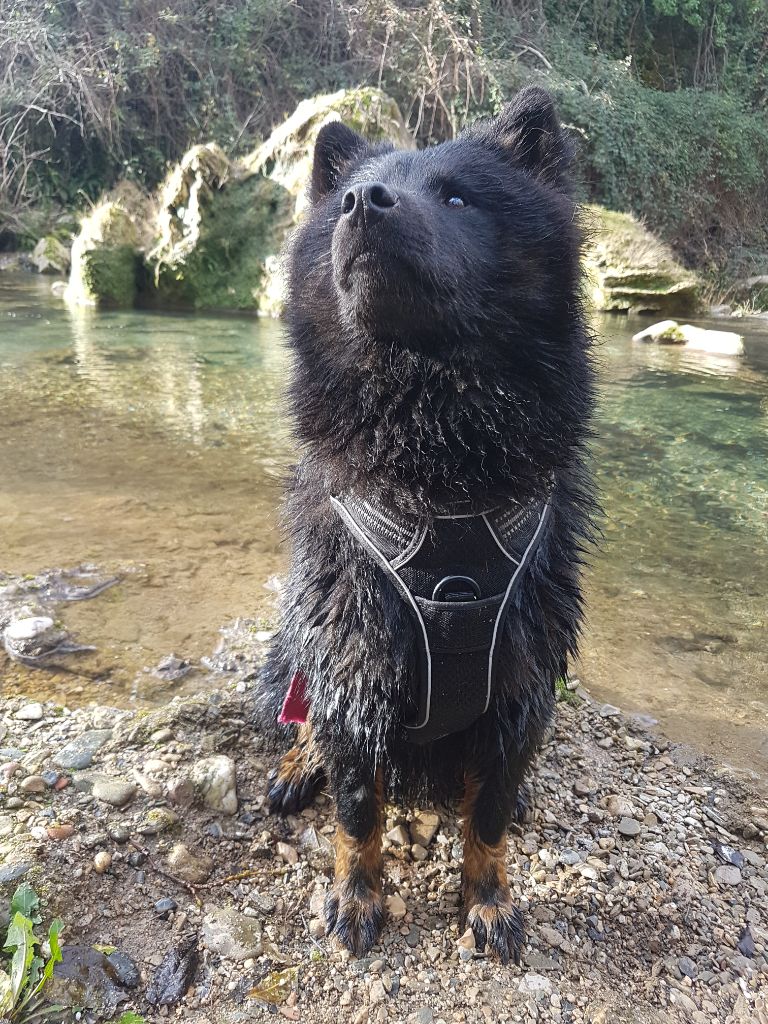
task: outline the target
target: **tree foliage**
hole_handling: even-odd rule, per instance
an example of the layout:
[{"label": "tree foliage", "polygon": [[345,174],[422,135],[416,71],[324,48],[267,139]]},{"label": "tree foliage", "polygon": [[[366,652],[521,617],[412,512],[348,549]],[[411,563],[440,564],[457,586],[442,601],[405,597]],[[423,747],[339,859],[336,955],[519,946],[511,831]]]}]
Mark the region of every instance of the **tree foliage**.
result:
[{"label": "tree foliage", "polygon": [[13,244],[33,238],[53,210],[80,205],[123,177],[153,187],[169,163],[195,142],[214,140],[235,153],[250,148],[309,94],[362,83],[380,85],[397,100],[422,144],[451,137],[469,118],[497,110],[503,99],[531,75],[558,92],[567,118],[581,142],[587,197],[643,215],[689,258],[720,261],[727,248],[767,247],[765,144],[768,124],[768,9],[763,0],[0,0],[0,222],[0,241]]}]

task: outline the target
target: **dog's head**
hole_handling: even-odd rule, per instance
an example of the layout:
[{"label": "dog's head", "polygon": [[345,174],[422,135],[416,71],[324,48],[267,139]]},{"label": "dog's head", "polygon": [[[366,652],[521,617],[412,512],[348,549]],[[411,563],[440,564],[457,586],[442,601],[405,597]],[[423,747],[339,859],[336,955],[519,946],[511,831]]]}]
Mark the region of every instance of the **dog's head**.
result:
[{"label": "dog's head", "polygon": [[386,144],[372,145],[338,121],[325,126],[317,138],[310,190],[311,208],[294,244],[291,280],[292,304],[330,344],[389,351],[393,344],[448,359],[456,351],[517,360],[513,336],[546,331],[560,318],[562,331],[567,330],[568,308],[577,287],[579,238],[566,178],[570,152],[550,97],[539,88],[527,88],[495,118],[475,123],[454,141],[419,151],[398,151]]}]

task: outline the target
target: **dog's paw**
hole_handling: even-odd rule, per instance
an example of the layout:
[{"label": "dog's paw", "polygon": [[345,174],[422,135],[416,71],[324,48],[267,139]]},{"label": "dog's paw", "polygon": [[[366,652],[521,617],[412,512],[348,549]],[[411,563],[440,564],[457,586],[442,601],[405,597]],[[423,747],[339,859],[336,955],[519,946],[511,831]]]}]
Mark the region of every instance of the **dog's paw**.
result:
[{"label": "dog's paw", "polygon": [[503,964],[508,964],[510,960],[519,965],[521,951],[524,940],[523,920],[520,912],[508,898],[496,904],[475,903],[467,912],[465,924],[472,929],[477,950],[482,952],[487,948],[498,956]]},{"label": "dog's paw", "polygon": [[278,770],[272,779],[267,795],[270,814],[277,814],[281,816],[298,813],[311,804],[316,794],[325,782],[325,773],[320,767],[307,773],[292,772],[288,773]]},{"label": "dog's paw", "polygon": [[354,895],[347,884],[340,889],[333,888],[327,893],[324,909],[326,921],[326,934],[358,957],[365,956],[375,944],[381,932],[384,919],[381,894],[369,888],[357,886]]}]

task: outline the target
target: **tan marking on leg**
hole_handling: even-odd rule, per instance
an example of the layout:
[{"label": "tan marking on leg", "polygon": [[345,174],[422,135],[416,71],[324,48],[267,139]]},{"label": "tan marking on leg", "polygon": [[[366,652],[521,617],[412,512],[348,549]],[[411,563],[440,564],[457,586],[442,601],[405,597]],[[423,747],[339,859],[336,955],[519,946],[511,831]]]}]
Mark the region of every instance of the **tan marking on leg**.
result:
[{"label": "tan marking on leg", "polygon": [[298,726],[296,744],[283,756],[278,772],[278,780],[287,784],[300,784],[303,779],[322,765],[314,740],[311,723],[303,723]]},{"label": "tan marking on leg", "polygon": [[507,851],[507,836],[505,831],[497,844],[491,845],[484,843],[477,834],[474,824],[474,812],[481,785],[475,778],[470,777],[466,780],[461,812],[463,819],[463,867],[462,874],[465,897],[465,911],[480,899],[479,893],[485,888],[499,887],[508,895],[509,889],[505,863]]}]

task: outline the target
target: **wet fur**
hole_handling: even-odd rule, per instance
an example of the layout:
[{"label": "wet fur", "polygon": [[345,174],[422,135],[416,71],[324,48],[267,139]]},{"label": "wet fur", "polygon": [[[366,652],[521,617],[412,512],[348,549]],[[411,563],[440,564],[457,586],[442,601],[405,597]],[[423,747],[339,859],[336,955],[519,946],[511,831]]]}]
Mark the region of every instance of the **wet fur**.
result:
[{"label": "wet fur", "polygon": [[[286,496],[283,518],[292,553],[280,619],[260,681],[260,715],[265,726],[275,722],[290,679],[299,667],[307,676],[314,749],[340,801],[380,774],[385,798],[409,802],[447,799],[464,793],[466,777],[488,786],[494,812],[474,809],[469,834],[487,852],[465,888],[476,890],[514,812],[520,783],[553,714],[555,681],[576,651],[581,620],[580,565],[593,509],[592,484],[585,462],[593,395],[593,374],[580,296],[580,228],[568,185],[568,148],[548,96],[529,88],[495,120],[477,123],[455,141],[418,153],[398,153],[386,145],[370,146],[339,124],[323,129],[317,144],[310,211],[294,237],[289,259],[288,333],[294,359],[289,399],[301,457]],[[506,618],[497,683],[488,712],[463,732],[423,747],[408,742],[402,724],[412,713],[417,663],[413,622],[390,580],[342,524],[328,498],[351,489],[385,503],[429,514],[455,501],[470,500],[476,510],[541,494],[551,473],[555,478],[550,524]],[[383,180],[403,197],[396,216],[378,234],[371,229],[365,260],[350,262],[360,237],[341,220],[340,203],[347,190],[369,180]],[[468,193],[468,208],[446,214],[442,190]],[[348,834],[370,811],[370,804],[339,814]],[[478,921],[504,890],[501,881]],[[520,925],[516,918],[501,930],[507,935]]]}]

